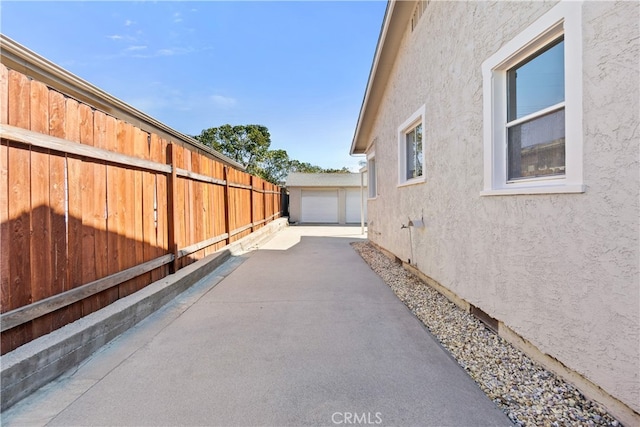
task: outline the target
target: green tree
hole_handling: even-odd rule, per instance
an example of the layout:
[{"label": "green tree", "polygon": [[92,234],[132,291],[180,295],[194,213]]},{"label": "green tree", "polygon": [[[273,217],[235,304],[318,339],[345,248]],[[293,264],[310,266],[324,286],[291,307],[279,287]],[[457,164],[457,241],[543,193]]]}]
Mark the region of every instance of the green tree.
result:
[{"label": "green tree", "polygon": [[239,125],[233,126],[226,124],[219,127],[215,127],[203,130],[195,139],[206,145],[238,162],[246,167],[247,172],[257,174],[259,164],[264,161],[271,143],[270,134],[267,128],[261,125]]},{"label": "green tree", "polygon": [[350,169],[346,167],[343,167],[339,169],[330,169],[332,168],[322,170],[323,173],[351,173]]},{"label": "green tree", "polygon": [[290,170],[291,161],[286,151],[281,149],[276,149],[274,150],[269,150],[258,168],[257,175],[266,180],[275,184],[283,185]]},{"label": "green tree", "polygon": [[200,135],[194,137],[199,142],[221,153],[245,166],[247,172],[260,177],[275,184],[283,185],[288,174],[292,172],[311,173],[348,173],[349,169],[345,167],[338,169],[326,169],[306,162],[290,159],[286,151],[281,149],[269,150],[271,142],[270,134],[267,128],[261,125],[235,125],[226,124],[219,127],[213,127],[202,131]]},{"label": "green tree", "polygon": [[288,172],[312,173],[320,173],[324,171],[324,169],[318,166],[296,160],[291,160],[290,166]]}]

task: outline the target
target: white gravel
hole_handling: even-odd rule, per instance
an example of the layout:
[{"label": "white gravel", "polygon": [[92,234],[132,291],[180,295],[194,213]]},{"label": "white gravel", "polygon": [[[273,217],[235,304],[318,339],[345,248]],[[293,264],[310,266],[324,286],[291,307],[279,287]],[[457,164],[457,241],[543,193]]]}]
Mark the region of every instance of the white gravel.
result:
[{"label": "white gravel", "polygon": [[483,391],[502,409],[517,426],[621,426],[601,405],[587,399],[573,386],[536,363],[518,349],[487,328],[475,317],[461,309],[441,294],[383,254],[368,242],[354,242],[352,246],[403,302],[422,322],[478,384]]}]

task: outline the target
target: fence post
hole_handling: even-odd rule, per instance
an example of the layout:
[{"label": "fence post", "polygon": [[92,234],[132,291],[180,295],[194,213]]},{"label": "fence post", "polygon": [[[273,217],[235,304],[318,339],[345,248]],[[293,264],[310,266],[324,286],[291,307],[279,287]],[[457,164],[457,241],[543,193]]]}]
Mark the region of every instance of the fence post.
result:
[{"label": "fence post", "polygon": [[170,266],[170,273],[175,273],[178,269],[178,248],[176,236],[176,209],[175,202],[177,191],[177,169],[175,165],[174,145],[170,141],[167,146],[167,162],[171,167],[171,172],[168,176],[167,195],[168,246],[168,250],[173,253],[174,259]]},{"label": "fence post", "polygon": [[224,196],[225,222],[225,230],[227,234],[226,245],[231,244],[230,214],[230,204],[229,183],[229,179],[228,166],[225,165],[223,169],[224,174],[223,176],[225,184],[224,192]]},{"label": "fence post", "polygon": [[254,183],[254,176],[250,175],[250,210],[251,232],[255,232],[255,228],[254,224],[255,222],[254,211],[254,194],[255,190]]},{"label": "fence post", "polygon": [[264,180],[262,183],[262,188],[263,208],[263,214],[264,212],[263,218],[265,222],[265,226],[267,222],[267,206],[266,202],[267,198],[266,183]]}]

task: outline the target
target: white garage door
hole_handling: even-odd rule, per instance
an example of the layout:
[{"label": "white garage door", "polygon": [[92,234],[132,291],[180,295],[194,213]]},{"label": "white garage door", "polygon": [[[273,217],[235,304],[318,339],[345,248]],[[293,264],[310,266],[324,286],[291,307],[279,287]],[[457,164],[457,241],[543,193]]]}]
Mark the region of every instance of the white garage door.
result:
[{"label": "white garage door", "polygon": [[[355,189],[351,188],[346,190],[346,223],[361,223],[361,192],[360,188]],[[367,205],[365,197],[364,210],[364,218],[366,223],[367,218],[366,211]]]},{"label": "white garage door", "polygon": [[338,223],[338,190],[302,190],[301,197],[301,222],[308,223]]}]

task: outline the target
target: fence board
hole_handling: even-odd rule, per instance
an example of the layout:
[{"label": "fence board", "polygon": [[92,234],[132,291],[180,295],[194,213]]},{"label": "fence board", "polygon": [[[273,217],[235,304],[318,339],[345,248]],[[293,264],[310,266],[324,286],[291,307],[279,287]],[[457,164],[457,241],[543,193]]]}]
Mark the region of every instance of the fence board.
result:
[{"label": "fence board", "polygon": [[[232,199],[233,223],[231,224],[232,230],[230,233],[234,233],[235,230],[243,226],[242,213],[240,209],[242,205],[242,201],[244,189],[236,184],[240,184],[241,174],[238,170],[232,170],[232,177],[230,185],[231,187]],[[234,234],[232,240],[237,240],[237,234]]]},{"label": "fence board", "polygon": [[[8,141],[2,140],[0,146],[0,313],[8,310],[10,306],[10,259],[11,255],[10,248],[9,232],[8,181]],[[10,348],[11,343],[10,336],[3,334],[0,343],[1,348]]]},{"label": "fence board", "polygon": [[[105,163],[105,184],[104,193],[106,201],[105,217],[104,221],[105,227],[105,233],[103,245],[106,245],[106,250],[102,259],[102,265],[105,270],[105,276],[116,273],[118,271],[118,247],[117,245],[119,237],[114,231],[117,227],[119,219],[114,217],[118,214],[120,208],[111,204],[117,202],[117,190],[114,186],[119,173],[118,168]],[[96,144],[105,149],[110,150],[116,150],[118,146],[117,137],[117,122],[114,117],[105,115],[104,120],[104,141],[102,138],[103,133],[100,131]],[[119,291],[117,287],[102,292],[107,304],[110,304],[118,299]],[[102,113],[97,113],[99,118],[98,122],[102,127]]]},{"label": "fence board", "polygon": [[30,83],[27,77],[13,70],[9,70],[8,77],[8,92],[9,96],[8,103],[8,124],[25,129],[30,129]]},{"label": "fence board", "polygon": [[[96,263],[96,258],[102,253],[96,251],[96,233],[99,229],[100,207],[96,213],[94,200],[99,194],[96,190],[95,175],[94,170],[100,166],[93,162],[82,161],[80,166],[82,178],[81,182],[82,230],[82,283],[92,282],[98,278]],[[79,105],[79,120],[80,142],[86,145],[95,146],[94,134],[94,121],[93,112],[89,106],[83,104]],[[87,315],[99,308],[98,297],[92,296],[82,300],[82,316]]]},{"label": "fence board", "polygon": [[168,251],[174,255],[174,261],[171,265],[170,272],[175,273],[179,266],[178,262],[179,216],[176,210],[179,205],[178,200],[177,163],[177,147],[168,141],[167,150],[167,162],[174,165],[171,173],[168,177],[167,184],[167,216],[168,232],[167,237]]},{"label": "fence board", "polygon": [[[161,204],[159,199],[163,194],[161,180],[159,174],[154,174],[149,176],[151,183],[151,189],[152,193],[147,195],[151,200],[152,215],[149,222],[145,228],[146,232],[145,237],[150,233],[149,240],[150,248],[150,256],[154,258],[165,254],[163,243],[163,228],[160,221],[163,221]],[[150,160],[160,163],[165,163],[162,154],[162,141],[159,136],[155,134],[151,134],[150,140],[149,155]],[[151,271],[151,280],[156,281],[166,276],[165,266]]]},{"label": "fence board", "polygon": [[[203,182],[195,181],[190,180],[193,190],[191,200],[193,208],[193,237],[191,243],[192,245],[205,240],[206,238],[203,229],[203,223],[204,217],[202,208],[203,198]],[[201,171],[200,166],[200,154],[191,151],[192,164],[191,167],[193,172],[200,174]],[[197,251],[192,255],[192,259],[195,260],[201,259],[203,255],[203,251]]]},{"label": "fence board", "polygon": [[[183,213],[185,209],[185,180],[177,178],[176,181],[176,196],[174,202],[175,209],[173,209],[176,228],[176,249],[182,248],[187,246],[186,231],[186,215]],[[184,168],[184,161],[183,157],[184,151],[183,147],[173,144],[172,143],[174,157],[173,159],[175,167]],[[176,260],[176,267],[180,268],[182,267],[181,260]]]},{"label": "fence board", "polygon": [[8,84],[8,76],[9,72],[7,68],[2,64],[0,64],[0,124],[8,124],[8,101],[9,97]]},{"label": "fence board", "polygon": [[[121,200],[124,196],[123,189],[123,172],[121,168],[115,165],[107,164],[107,245],[108,249],[107,254],[107,271],[109,275],[114,274],[122,270],[121,265],[123,256],[122,251],[124,246],[120,241],[122,237],[121,233],[124,228],[124,205]],[[110,116],[105,117],[105,133],[106,149],[111,151],[118,152],[119,148],[119,134],[121,131],[117,120]],[[120,293],[118,288],[114,288],[108,296],[115,300],[119,298]]]},{"label": "fence board", "polygon": [[[17,307],[31,303],[30,262],[30,150],[16,147],[9,144],[8,157],[8,164],[10,168],[8,175],[8,201],[10,226],[8,243],[10,252],[12,256],[9,272],[9,308]],[[10,70],[8,74],[8,121],[10,125],[22,127],[28,129],[30,125],[29,105],[30,101],[30,81],[20,73]],[[6,339],[11,347],[18,343],[30,340],[32,336],[30,324],[26,324],[14,329]]]},{"label": "fence board", "polygon": [[[185,203],[184,207],[185,217],[185,234],[184,247],[191,245],[195,243],[194,228],[195,219],[194,218],[193,185],[193,180],[182,179],[185,189]],[[192,158],[190,150],[183,150],[183,162],[185,169],[192,172]],[[182,259],[182,268],[192,262],[192,258],[186,257]]]},{"label": "fence board", "polygon": [[[223,186],[214,185],[211,189],[212,198],[211,203],[211,209],[213,213],[213,234],[216,235],[227,232],[224,228],[224,202],[225,204],[224,195],[225,187]],[[211,160],[212,176],[223,181],[224,179],[223,166],[219,161]],[[226,243],[226,240],[213,246],[212,250],[216,250]]]},{"label": "fence board", "polygon": [[[66,158],[64,154],[52,154],[49,159],[50,175],[49,185],[51,216],[51,240],[52,276],[50,280],[51,291],[54,295],[68,290],[67,236],[65,214],[65,180]],[[49,90],[49,132],[51,136],[65,138],[65,130],[66,100],[61,93]],[[63,310],[55,316],[52,323],[52,328],[56,329],[64,325],[68,322],[67,310]]]},{"label": "fence board", "polygon": [[[157,226],[159,249],[162,255],[172,252],[169,247],[169,235],[168,201],[168,175],[162,174],[156,174],[157,214]],[[157,160],[164,164],[167,160],[166,156],[168,143],[165,139],[159,138],[159,150],[157,153]],[[165,265],[161,271],[161,278],[169,274],[169,265]]]},{"label": "fence board", "polygon": [[[213,185],[209,184],[207,187],[207,197],[205,204],[207,211],[208,236],[216,236],[218,231],[220,228],[217,224],[219,221],[219,212],[216,211],[216,189],[222,187],[219,185]],[[207,168],[206,172],[209,176],[214,177],[216,176],[216,165],[213,159],[207,158],[206,160],[207,164]],[[218,244],[211,245],[213,246],[208,247],[205,253],[207,255],[211,254],[215,252]]]},{"label": "fence board", "polygon": [[[162,232],[162,240],[161,238],[163,253],[172,253],[172,249],[169,243],[169,228],[173,229],[173,222],[170,222],[170,219],[168,215],[169,187],[169,180],[170,174],[156,174],[158,185],[157,189],[158,193],[158,233]],[[161,138],[161,154],[164,164],[167,160],[167,149],[170,142]],[[170,265],[165,266],[166,274],[170,274]]]},{"label": "fence board", "polygon": [[[133,205],[134,211],[133,234],[135,253],[134,261],[136,265],[144,263],[144,218],[143,213],[144,209],[143,176],[143,171],[137,169],[133,171],[134,177],[134,201]],[[131,150],[133,155],[138,158],[148,159],[148,144],[147,133],[137,127],[133,127],[133,138]],[[133,280],[133,287],[134,291],[140,290],[150,282],[150,274],[147,273]]]},{"label": "fence board", "polygon": [[[105,212],[107,208],[107,175],[106,164],[101,161],[96,162],[92,162],[92,170],[93,186],[91,194],[85,194],[91,203],[88,207],[92,219],[94,256],[95,279],[99,279],[108,275],[108,246],[107,225]],[[104,113],[97,111],[93,111],[93,146],[97,148],[106,149],[108,145],[107,140],[107,117]],[[93,303],[91,307],[83,307],[88,310],[91,309],[95,311],[106,306],[116,299],[111,298],[109,292],[113,293],[113,291],[104,291],[92,297]]]},{"label": "fence board", "polygon": [[[107,196],[108,218],[107,222],[108,238],[108,271],[110,275],[122,270],[121,260],[124,256],[124,245],[121,241],[124,228],[124,204],[122,198],[123,191],[120,187],[125,179],[121,176],[125,173],[122,169],[114,165],[107,165]],[[119,141],[122,130],[120,124],[113,118],[109,116],[107,124],[107,145],[109,150],[117,152],[119,149]],[[116,299],[120,296],[118,287]]]},{"label": "fence board", "polygon": [[[118,230],[119,238],[119,251],[118,262],[120,271],[134,266],[136,253],[135,244],[133,239],[135,224],[135,204],[134,195],[135,175],[133,170],[123,169],[120,174],[120,180],[115,184],[119,194],[118,199],[122,205],[120,229]],[[118,151],[124,154],[133,155],[133,126],[127,123],[118,120]],[[119,298],[127,296],[135,291],[135,284],[130,281],[119,285]]]},{"label": "fence board", "polygon": [[[147,171],[141,171],[142,179],[142,197],[141,201],[142,213],[142,222],[140,225],[142,232],[142,259],[144,263],[156,257],[156,242],[157,236],[155,224],[155,210],[154,206],[155,192],[155,174]],[[151,158],[152,142],[152,136],[145,132],[143,137],[147,140],[140,151],[142,157],[148,160]],[[152,274],[150,272],[144,275],[144,286],[152,282]]]},{"label": "fence board", "polygon": [[[226,213],[227,199],[226,194],[227,186],[214,186],[213,192],[214,198],[213,208],[215,213],[215,223],[216,227],[214,233],[216,235],[227,233],[226,222],[227,215]],[[224,182],[226,174],[224,165],[220,162],[214,160],[213,163],[214,173],[214,177],[219,178]],[[219,249],[229,241],[227,240],[216,245],[215,249]]]},{"label": "fence board", "polygon": [[9,245],[9,230],[8,185],[8,141],[2,140],[0,146],[0,311],[8,307],[9,277],[9,262],[10,258]]},{"label": "fence board", "polygon": [[250,214],[251,232],[255,231],[255,223],[257,219],[255,210],[257,202],[257,196],[254,190],[254,186],[258,181],[258,179],[252,176],[250,178],[250,186],[251,188],[249,196],[249,202],[250,200],[249,208]]},{"label": "fence board", "polygon": [[[67,222],[68,283],[69,289],[74,288],[83,284],[83,258],[82,235],[83,231],[82,222],[82,162],[78,157],[67,156],[67,205],[68,209]],[[72,99],[66,99],[65,127],[66,139],[80,144],[80,104]],[[68,307],[70,322],[79,319],[82,315],[82,303],[78,302]]]},{"label": "fence board", "polygon": [[[11,255],[9,251],[9,221],[8,194],[9,189],[8,184],[8,141],[3,140],[0,145],[0,312],[9,307],[9,265]],[[4,124],[8,124],[8,99],[9,95],[8,82],[8,70],[4,65],[0,64],[0,123]],[[5,342],[2,339],[0,346],[4,347]]]},{"label": "fence board", "polygon": [[[212,224],[213,224],[213,216],[210,210],[210,192],[212,185],[207,183],[202,183],[202,199],[201,204],[203,221],[202,226],[203,240],[212,238],[214,236]],[[210,159],[204,156],[201,156],[200,163],[200,173],[207,176],[211,176],[210,165],[211,167]],[[207,246],[202,251],[204,257],[211,253],[211,246]]]},{"label": "fence board", "polygon": [[[11,256],[9,267],[8,285],[5,299],[9,302],[2,305],[3,311],[28,304],[32,301],[31,296],[30,270],[31,266],[30,251],[30,199],[29,195],[30,185],[30,152],[22,148],[18,148],[8,145],[7,159],[10,169],[8,175],[8,207],[9,231],[7,240],[3,242]],[[13,347],[32,338],[31,324],[25,324],[11,331],[7,336],[3,336],[2,348]]]},{"label": "fence board", "polygon": [[[49,150],[31,148],[30,180],[31,190],[31,222],[30,257],[32,261],[31,266],[31,287],[32,301],[38,301],[51,295],[50,283],[49,278],[52,272],[51,247],[51,222],[49,192],[50,183]],[[30,85],[30,126],[32,131],[49,134],[48,88],[40,82],[32,81]],[[52,330],[52,318],[50,315],[34,320],[32,325],[34,338],[44,335]]]}]

